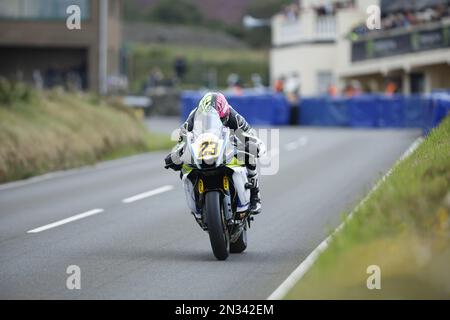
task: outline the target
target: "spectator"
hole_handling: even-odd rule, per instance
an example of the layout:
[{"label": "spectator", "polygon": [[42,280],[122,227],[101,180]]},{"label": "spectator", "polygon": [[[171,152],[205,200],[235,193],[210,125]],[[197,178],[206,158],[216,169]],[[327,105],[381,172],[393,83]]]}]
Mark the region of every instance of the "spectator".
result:
[{"label": "spectator", "polygon": [[44,88],[44,81],[40,70],[36,69],[35,69],[32,74],[34,85],[34,87],[38,90],[43,90]]},{"label": "spectator", "polygon": [[164,76],[159,68],[155,67],[156,68],[153,68],[149,75],[147,83],[147,86],[150,87],[150,88],[159,86],[162,82],[164,78]]},{"label": "spectator", "polygon": [[294,72],[286,81],[284,87],[284,91],[291,108],[290,121],[290,125],[297,125],[300,121],[299,122],[300,116],[300,79],[298,73]]},{"label": "spectator", "polygon": [[350,98],[355,96],[356,95],[356,91],[352,84],[350,83],[348,83],[345,87],[343,93],[344,96]]},{"label": "spectator", "polygon": [[357,80],[352,80],[351,83],[351,85],[353,89],[353,94],[355,95],[359,95],[363,93],[362,86],[361,88],[361,83]]},{"label": "spectator", "polygon": [[391,96],[397,93],[398,89],[397,85],[394,81],[390,80],[387,84],[386,86],[386,90],[385,91],[386,95]]},{"label": "spectator", "polygon": [[277,78],[274,83],[274,91],[277,93],[282,93],[284,90],[284,84],[285,78],[286,77],[282,76],[278,78]]},{"label": "spectator", "polygon": [[76,69],[72,70],[69,70],[66,74],[65,80],[66,88],[70,91],[80,91],[82,88],[82,80],[80,75],[77,71]]},{"label": "spectator", "polygon": [[338,90],[336,86],[337,85],[332,84],[328,86],[328,90],[327,91],[329,96],[332,97],[336,97],[338,94]]},{"label": "spectator", "polygon": [[62,73],[59,66],[55,63],[54,63],[47,69],[45,73],[44,78],[45,87],[48,88],[52,88],[58,86],[62,86],[64,82],[63,79]]},{"label": "spectator", "polygon": [[264,91],[264,85],[262,83],[262,77],[257,73],[255,73],[251,75],[252,84],[254,89],[258,91]]},{"label": "spectator", "polygon": [[175,74],[179,80],[183,80],[185,75],[187,71],[187,64],[186,60],[182,55],[178,55],[175,60],[174,65]]},{"label": "spectator", "polygon": [[228,91],[232,92],[234,94],[241,95],[243,92],[241,83],[239,75],[235,73],[233,73],[229,75],[227,79],[228,87]]},{"label": "spectator", "polygon": [[292,3],[292,4],[284,6],[282,12],[285,18],[290,21],[295,21],[298,19],[300,12],[300,8],[298,3]]},{"label": "spectator", "polygon": [[[396,12],[389,13],[383,16],[381,22],[382,30],[388,30],[402,28],[407,28],[411,26],[415,26],[444,20],[450,18],[450,5],[441,4],[439,5],[427,7],[420,10],[413,11],[411,10],[400,10]],[[351,38],[353,41],[357,40],[359,36],[361,36],[378,32],[377,30],[369,30],[363,23],[352,29]]]}]

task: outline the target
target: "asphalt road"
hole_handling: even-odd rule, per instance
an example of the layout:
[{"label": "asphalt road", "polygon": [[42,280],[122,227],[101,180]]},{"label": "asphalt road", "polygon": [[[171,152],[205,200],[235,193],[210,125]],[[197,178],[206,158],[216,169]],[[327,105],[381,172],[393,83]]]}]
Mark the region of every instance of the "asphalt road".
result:
[{"label": "asphalt road", "polygon": [[[338,226],[342,212],[350,209],[392,165],[419,135],[419,131],[376,131],[310,128],[306,129],[281,129],[280,166],[278,174],[261,177],[263,213],[256,217],[249,234],[249,246],[245,254],[231,255],[227,261],[216,261],[211,251],[208,236],[197,225],[187,210],[182,189],[177,174],[163,169],[163,153],[152,153],[105,163],[92,167],[46,176],[31,181],[0,186],[0,299],[265,299],[327,235],[327,230]],[[81,290],[66,289],[67,269],[71,264],[81,267]]]}]

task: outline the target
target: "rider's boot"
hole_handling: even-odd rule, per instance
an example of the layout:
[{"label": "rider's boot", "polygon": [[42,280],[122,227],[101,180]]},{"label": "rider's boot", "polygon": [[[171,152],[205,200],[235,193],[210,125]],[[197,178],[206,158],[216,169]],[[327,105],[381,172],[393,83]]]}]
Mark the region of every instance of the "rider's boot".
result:
[{"label": "rider's boot", "polygon": [[250,191],[250,206],[249,208],[250,214],[255,215],[261,213],[261,203],[260,196],[258,179],[256,171],[248,174],[248,183],[246,186]]}]

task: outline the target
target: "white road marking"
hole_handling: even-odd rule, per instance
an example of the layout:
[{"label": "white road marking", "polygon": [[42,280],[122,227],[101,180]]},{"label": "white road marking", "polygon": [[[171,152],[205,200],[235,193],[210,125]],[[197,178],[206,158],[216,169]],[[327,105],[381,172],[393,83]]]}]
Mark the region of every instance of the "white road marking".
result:
[{"label": "white road marking", "polygon": [[166,192],[171,190],[175,188],[171,185],[167,185],[150,191],[139,194],[136,195],[122,200],[123,203],[130,203],[144,199],[152,196]]},{"label": "white road marking", "polygon": [[300,136],[298,143],[299,141],[299,146],[306,146],[308,142],[308,138],[304,136],[302,136],[301,138]]},{"label": "white road marking", "polygon": [[299,146],[297,141],[295,141],[293,142],[288,143],[285,145],[285,149],[288,151],[292,151],[298,148]]},{"label": "white road marking", "polygon": [[306,273],[313,265],[322,252],[326,250],[332,240],[332,237],[342,230],[346,223],[351,220],[354,214],[370,197],[390,175],[394,169],[402,161],[415,151],[425,139],[419,136],[393,166],[375,185],[363,199],[352,211],[347,217],[345,221],[340,224],[334,231],[334,232],[319,244],[307,257],[288,277],[266,300],[281,300],[295,285]]},{"label": "white road marking", "polygon": [[292,151],[300,147],[306,146],[308,142],[308,141],[307,137],[303,136],[301,137],[295,141],[288,143],[284,146],[286,151]]},{"label": "white road marking", "polygon": [[53,228],[72,222],[78,220],[94,215],[95,215],[104,211],[104,209],[95,209],[88,211],[68,218],[34,229],[27,232],[28,233],[37,233]]}]

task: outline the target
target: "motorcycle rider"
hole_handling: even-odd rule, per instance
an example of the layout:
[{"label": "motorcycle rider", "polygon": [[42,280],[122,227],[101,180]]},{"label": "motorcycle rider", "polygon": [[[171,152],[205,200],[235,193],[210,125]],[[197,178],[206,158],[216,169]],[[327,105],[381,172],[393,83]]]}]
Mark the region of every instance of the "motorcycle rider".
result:
[{"label": "motorcycle rider", "polygon": [[255,132],[244,118],[229,105],[225,97],[222,93],[214,92],[209,92],[203,96],[198,105],[190,114],[187,119],[180,128],[180,137],[178,143],[169,155],[165,159],[165,168],[170,168],[176,171],[181,170],[182,164],[181,157],[183,153],[185,144],[185,140],[187,133],[193,130],[195,113],[199,110],[208,110],[212,107],[217,111],[224,126],[230,128],[244,145],[246,151],[253,156],[246,156],[245,159],[249,184],[247,186],[250,190],[250,205],[249,209],[251,214],[255,215],[261,213],[261,204],[258,179],[256,162],[256,158],[258,158],[265,153],[265,147],[262,141],[257,137]]}]

